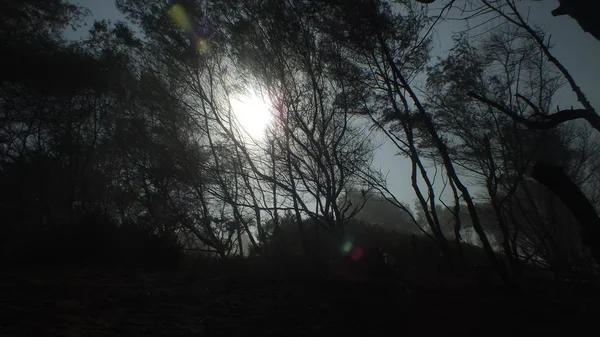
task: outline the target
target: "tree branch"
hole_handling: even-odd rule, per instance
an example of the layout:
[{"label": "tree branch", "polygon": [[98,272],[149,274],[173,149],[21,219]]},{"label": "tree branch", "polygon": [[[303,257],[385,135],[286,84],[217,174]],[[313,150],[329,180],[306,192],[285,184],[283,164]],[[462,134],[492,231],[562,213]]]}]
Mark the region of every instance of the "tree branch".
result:
[{"label": "tree branch", "polygon": [[[600,133],[600,117],[592,111],[585,109],[580,109],[562,110],[550,115],[544,116],[544,121],[531,120],[515,113],[506,107],[483,96],[470,92],[467,95],[492,107],[507,115],[517,122],[524,125],[530,129],[550,129],[568,121],[580,119],[584,119],[594,128]],[[519,94],[517,97],[521,97]],[[529,105],[529,102],[525,102]]]}]

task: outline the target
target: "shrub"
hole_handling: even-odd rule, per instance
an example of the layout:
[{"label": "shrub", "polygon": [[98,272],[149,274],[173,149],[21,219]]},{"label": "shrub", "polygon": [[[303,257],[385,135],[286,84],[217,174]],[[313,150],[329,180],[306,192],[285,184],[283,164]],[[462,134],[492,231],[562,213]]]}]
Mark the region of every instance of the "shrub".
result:
[{"label": "shrub", "polygon": [[176,267],[183,255],[181,246],[173,233],[152,231],[138,224],[130,223],[119,226],[104,215],[87,215],[72,225],[50,226],[46,229],[37,228],[37,230],[16,232],[13,242],[10,246],[6,246],[1,257],[5,263],[27,266],[118,266],[153,268]]}]

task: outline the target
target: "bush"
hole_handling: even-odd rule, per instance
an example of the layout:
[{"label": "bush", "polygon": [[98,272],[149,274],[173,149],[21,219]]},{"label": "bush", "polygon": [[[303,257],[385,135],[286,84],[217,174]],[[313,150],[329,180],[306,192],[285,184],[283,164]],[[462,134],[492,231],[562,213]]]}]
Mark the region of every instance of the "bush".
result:
[{"label": "bush", "polygon": [[34,231],[16,231],[10,245],[5,245],[1,258],[5,263],[23,266],[116,266],[155,268],[176,267],[183,255],[181,247],[175,235],[167,232],[163,233],[154,232],[139,225],[131,223],[119,226],[103,215],[87,215],[71,226],[51,226],[47,229],[38,229]]},{"label": "bush", "polygon": [[[372,264],[378,265],[384,258],[378,254],[378,249],[383,249],[386,254],[385,260],[388,266],[408,275],[415,272],[430,278],[444,278],[442,274],[451,271],[440,253],[438,245],[432,240],[424,236],[419,235],[398,233],[379,226],[357,221],[352,221],[348,223],[343,233],[329,233],[324,229],[320,228],[317,234],[316,227],[312,221],[305,221],[304,226],[310,255],[321,263],[327,263],[331,265],[333,261],[341,266],[353,266],[348,268],[356,270],[359,274],[370,269]],[[291,222],[284,225],[278,238],[272,237],[266,250],[273,252],[272,255],[286,261],[291,257],[303,254],[300,234],[295,223]],[[487,264],[487,257],[481,248],[468,244],[462,244],[462,250],[465,266]],[[361,263],[347,263],[352,250],[359,246],[365,255]],[[452,243],[450,247],[454,257],[459,257],[457,249]],[[281,240],[283,244],[274,240]]]}]

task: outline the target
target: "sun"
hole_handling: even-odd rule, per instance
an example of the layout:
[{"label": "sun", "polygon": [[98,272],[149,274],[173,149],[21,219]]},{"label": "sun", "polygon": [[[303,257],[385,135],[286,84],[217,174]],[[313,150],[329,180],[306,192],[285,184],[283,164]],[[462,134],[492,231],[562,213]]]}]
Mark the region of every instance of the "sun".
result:
[{"label": "sun", "polygon": [[260,140],[264,138],[267,127],[272,119],[272,115],[270,107],[266,100],[253,92],[246,95],[237,95],[230,100],[232,109],[239,126],[242,130],[244,136],[249,137],[255,140]]}]

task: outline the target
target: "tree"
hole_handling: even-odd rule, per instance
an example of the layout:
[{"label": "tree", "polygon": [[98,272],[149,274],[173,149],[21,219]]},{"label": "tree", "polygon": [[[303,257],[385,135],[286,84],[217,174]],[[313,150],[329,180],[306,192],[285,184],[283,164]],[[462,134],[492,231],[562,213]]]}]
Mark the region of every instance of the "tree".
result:
[{"label": "tree", "polygon": [[[597,17],[593,11],[586,7],[588,3],[582,0],[559,0],[559,7],[551,11],[552,16],[558,16],[567,15],[576,20],[583,30],[593,35],[596,39],[600,40],[600,28],[596,22]],[[431,4],[435,2],[435,0],[414,0],[424,4]],[[484,6],[490,3],[501,3],[504,1],[484,1]],[[450,6],[457,1],[453,0],[448,2]],[[477,4],[477,1],[470,1],[470,4]],[[479,12],[479,10],[475,10],[475,12]],[[540,0],[532,0],[535,1],[542,1]]]},{"label": "tree", "polygon": [[[360,208],[362,202],[352,205],[343,201],[341,195],[351,184],[361,184],[359,168],[369,171],[371,147],[368,137],[356,122],[351,114],[357,107],[351,92],[331,71],[335,64],[336,45],[320,36],[308,8],[304,4],[262,3],[246,2],[242,8],[232,6],[224,25],[230,25],[231,38],[241,44],[234,45],[232,50],[242,68],[242,72],[252,74],[264,86],[275,106],[276,118],[272,132],[272,139],[276,154],[275,165],[279,162],[279,179],[287,184],[293,206],[324,226],[326,230],[343,230],[343,226]],[[249,28],[247,18],[251,18],[259,29]],[[307,203],[315,203],[315,209],[307,207]],[[297,222],[301,224],[299,214],[296,214]],[[263,41],[268,41],[268,45],[262,46]],[[267,64],[264,60],[274,60]]]},{"label": "tree", "polygon": [[[450,252],[444,236],[440,229],[439,220],[435,214],[435,194],[430,180],[420,158],[420,153],[416,146],[416,137],[421,136],[415,133],[416,122],[421,123],[426,131],[421,138],[430,141],[434,144],[452,186],[456,189],[454,194],[457,200],[461,196],[465,202],[473,220],[473,225],[492,264],[508,280],[508,276],[502,264],[496,257],[481,225],[469,190],[460,179],[450,157],[444,140],[438,132],[416,90],[410,83],[413,76],[423,69],[424,62],[427,58],[426,39],[421,39],[419,33],[426,25],[422,12],[408,6],[404,16],[399,12],[395,12],[381,2],[361,2],[360,6],[346,7],[336,13],[336,17],[341,18],[346,25],[344,29],[329,27],[328,31],[334,32],[338,41],[344,41],[347,53],[353,56],[349,64],[354,64],[357,72],[352,74],[354,79],[359,79],[364,87],[371,88],[376,94],[373,98],[363,98],[367,105],[374,102],[386,112],[385,119],[371,118],[382,131],[394,125],[405,134],[401,137],[386,131],[392,141],[405,147],[404,152],[413,162],[413,185],[423,209],[428,209],[429,223],[446,257],[451,262]],[[427,199],[417,191],[418,187],[417,174],[425,181],[428,190]],[[353,27],[362,27],[359,31]]]},{"label": "tree", "polygon": [[[534,42],[540,54],[551,63],[573,91],[583,109],[559,110],[555,113],[550,113],[549,108],[529,99],[517,91],[515,96],[525,108],[528,113],[516,114],[508,107],[490,98],[471,92],[470,96],[488,105],[531,129],[551,129],[568,121],[584,119],[591,127],[598,130],[600,118],[582,90],[577,84],[566,68],[552,54],[549,46],[542,32],[530,25],[524,17],[518,10],[514,1],[507,1],[503,3],[483,1],[484,6],[489,10],[508,22],[521,34],[525,35]],[[560,198],[565,201],[572,212],[578,216],[583,212],[586,216],[580,219],[580,223],[586,230],[587,235],[593,237],[591,245],[593,251],[597,251],[599,237],[597,232],[599,227],[600,219],[597,215],[592,204],[587,201],[585,202],[584,211],[574,204],[574,200],[585,200],[581,193],[571,188],[561,193]],[[549,174],[554,171],[554,181],[562,181],[562,186],[573,185],[564,174],[560,174],[555,170],[543,170],[547,167],[541,160],[534,168],[532,172],[534,178],[538,177],[547,184],[549,180],[542,178],[541,173]],[[559,186],[550,184],[550,188],[557,191]],[[595,253],[596,260],[599,254]]]},{"label": "tree", "polygon": [[553,16],[558,16],[567,15],[576,20],[584,31],[590,33],[598,40],[600,40],[600,28],[597,23],[597,17],[594,12],[586,8],[587,3],[580,0],[559,0],[559,6],[551,12]]},{"label": "tree", "polygon": [[[504,204],[510,200],[533,158],[550,153],[541,148],[551,143],[552,135],[535,134],[518,127],[511,119],[494,113],[484,104],[466,99],[466,92],[479,91],[491,95],[516,110],[521,109],[511,96],[516,87],[530,99],[535,100],[546,106],[551,105],[551,98],[560,85],[559,78],[549,70],[544,59],[537,54],[529,41],[520,37],[513,32],[507,30],[493,33],[481,43],[481,51],[472,46],[462,37],[458,38],[455,48],[451,54],[429,70],[428,87],[430,108],[435,112],[434,119],[437,126],[452,141],[448,143],[454,161],[468,174],[479,180],[482,185],[486,186],[487,196],[495,212],[499,227],[504,232],[503,249],[515,270],[520,268],[515,248],[511,244],[513,240],[502,210]],[[556,145],[553,154],[557,156]]]},{"label": "tree", "polygon": [[413,227],[412,219],[408,213],[378,193],[364,191],[350,190],[345,193],[344,198],[350,200],[354,203],[359,203],[366,197],[364,205],[356,215],[355,219],[369,224],[373,224],[381,227],[387,230],[405,234],[411,234],[419,230]]},{"label": "tree", "polygon": [[[139,83],[130,57],[138,43],[125,25],[120,24],[110,27],[104,22],[95,23],[88,41],[72,42],[63,39],[61,33],[66,26],[76,25],[84,10],[76,6],[57,1],[4,2],[6,10],[0,31],[6,44],[6,61],[3,66],[0,134],[0,179],[7,188],[2,191],[2,206],[6,220],[3,237],[7,254],[39,254],[38,259],[52,255],[44,251],[48,240],[56,240],[48,244],[56,246],[53,252],[68,254],[52,262],[65,261],[90,254],[120,254],[118,235],[126,235],[119,228],[127,219],[117,216],[127,214],[135,203],[120,195],[116,188],[124,185],[117,178],[128,173],[118,149],[114,127],[118,120],[118,113],[127,109],[129,100],[137,98],[131,89]],[[137,239],[141,242],[159,236],[153,229],[146,232],[138,231]],[[87,247],[87,250],[73,254],[76,247]],[[141,246],[154,247],[146,241]],[[23,243],[30,237],[34,243]]]}]

